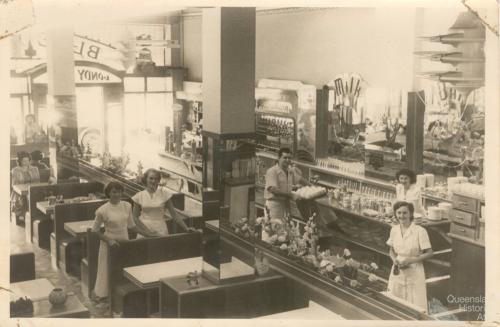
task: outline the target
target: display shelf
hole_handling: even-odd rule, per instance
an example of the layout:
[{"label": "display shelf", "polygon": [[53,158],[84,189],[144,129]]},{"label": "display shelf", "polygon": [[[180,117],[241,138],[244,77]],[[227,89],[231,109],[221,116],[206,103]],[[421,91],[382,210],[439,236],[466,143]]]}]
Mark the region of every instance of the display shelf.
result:
[{"label": "display shelf", "polygon": [[450,199],[440,197],[436,196],[426,193],[422,193],[422,197],[425,199],[423,200],[427,199],[438,203],[441,202],[452,203],[452,200]]},{"label": "display shelf", "polygon": [[458,235],[452,233],[448,233],[448,236],[455,239],[471,244],[477,246],[485,248],[485,242],[480,240],[476,240]]},{"label": "display shelf", "polygon": [[[395,186],[394,184],[372,178],[359,175],[353,174],[329,168],[320,167],[312,164],[293,160],[295,161],[291,161],[298,166],[303,167],[311,171],[315,171],[353,180],[382,188],[395,192]],[[262,157],[274,160],[278,160],[277,155],[268,152],[258,151],[257,153],[257,157]],[[315,175],[310,173],[309,176]]]},{"label": "display shelf", "polygon": [[251,184],[254,185],[254,178],[229,178],[224,180],[225,183],[230,186],[236,186],[247,185]]},{"label": "display shelf", "polygon": [[[164,157],[173,159],[181,161],[185,161],[185,160],[179,157],[169,153],[165,152],[159,152],[158,155]],[[197,161],[193,162],[194,161],[189,161],[190,164],[196,167],[201,169],[202,167],[202,162]]]},{"label": "display shelf", "polygon": [[194,176],[189,176],[185,174],[175,170],[171,169],[167,169],[163,167],[160,167],[159,170],[164,173],[172,175],[176,175],[182,178],[184,178],[198,184],[202,183],[201,182],[201,180],[199,180],[193,177]]}]

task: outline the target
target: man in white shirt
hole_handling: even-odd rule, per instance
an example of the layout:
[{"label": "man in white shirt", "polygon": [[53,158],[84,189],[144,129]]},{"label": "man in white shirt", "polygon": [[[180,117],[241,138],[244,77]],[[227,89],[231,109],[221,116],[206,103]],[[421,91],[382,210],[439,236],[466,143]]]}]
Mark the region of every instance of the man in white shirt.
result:
[{"label": "man in white shirt", "polygon": [[266,173],[266,182],[265,186],[264,197],[266,200],[266,205],[270,218],[276,223],[283,222],[283,218],[290,213],[290,200],[300,200],[299,196],[292,192],[292,187],[299,184],[304,185],[311,185],[308,181],[302,177],[302,175],[299,169],[295,167],[291,167],[292,154],[290,148],[281,148],[278,153],[278,161],[276,165],[268,169]]}]

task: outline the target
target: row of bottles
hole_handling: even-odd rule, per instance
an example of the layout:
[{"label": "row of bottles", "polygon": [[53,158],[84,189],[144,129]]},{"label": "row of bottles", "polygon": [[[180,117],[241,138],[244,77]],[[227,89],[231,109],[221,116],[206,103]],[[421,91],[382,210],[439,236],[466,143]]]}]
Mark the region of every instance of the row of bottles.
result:
[{"label": "row of bottles", "polygon": [[277,137],[292,138],[294,137],[294,123],[291,118],[279,117],[271,115],[259,115],[257,118],[257,131],[262,134],[269,136]]},{"label": "row of bottles", "polygon": [[362,213],[365,209],[369,209],[373,212],[377,212],[379,216],[388,215],[392,214],[392,204],[394,201],[395,194],[379,190],[369,186],[363,185],[356,189],[352,181],[347,181],[343,184],[337,184],[339,186],[327,192],[331,201],[335,200],[344,209],[358,213]]},{"label": "row of bottles", "polygon": [[346,192],[357,193],[361,195],[376,199],[387,201],[394,201],[396,196],[395,192],[385,190],[353,180],[342,178],[338,178],[335,182],[335,186],[336,188],[345,190]]},{"label": "row of bottles", "polygon": [[340,171],[344,173],[347,173],[360,176],[365,176],[365,162],[348,162],[331,157],[326,158],[316,159],[316,165],[323,168],[328,168]]},{"label": "row of bottles", "polygon": [[250,179],[254,178],[255,174],[256,166],[256,159],[254,158],[249,158],[245,159],[237,159],[232,162],[232,165],[231,178],[238,179]]}]

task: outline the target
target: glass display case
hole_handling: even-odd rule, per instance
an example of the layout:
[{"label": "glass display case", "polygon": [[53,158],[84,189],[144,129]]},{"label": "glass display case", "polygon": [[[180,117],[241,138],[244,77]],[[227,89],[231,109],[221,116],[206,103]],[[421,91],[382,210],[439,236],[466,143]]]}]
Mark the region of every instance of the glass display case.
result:
[{"label": "glass display case", "polygon": [[[203,275],[213,283],[220,284],[241,280],[254,278],[254,268],[234,255],[227,246],[227,242],[220,231],[220,226],[229,226],[240,221],[254,221],[254,203],[255,163],[255,147],[254,134],[230,135],[221,135],[203,132],[203,185],[205,190],[209,191],[213,200],[213,210],[204,211],[204,218],[211,221],[206,224],[205,232],[208,238],[204,250]],[[212,217],[208,217],[211,213]]]},{"label": "glass display case", "polygon": [[[443,231],[449,223],[445,221],[438,223],[422,222],[421,224],[429,233],[432,246],[436,254],[434,258],[425,262],[428,298],[428,308],[420,308],[394,296],[387,292],[389,274],[392,268],[392,261],[389,256],[389,247],[385,244],[394,221],[388,218],[370,217],[351,208],[345,208],[341,203],[326,196],[313,201],[317,207],[316,213],[304,220],[291,217],[284,226],[276,227],[264,216],[257,218],[253,225],[242,221],[229,225],[221,225],[220,232],[230,243],[246,249],[250,257],[254,247],[261,251],[273,269],[295,280],[302,282],[312,296],[318,292],[326,292],[331,299],[326,306],[334,312],[349,315],[331,304],[338,297],[359,308],[359,315],[348,319],[362,319],[365,311],[383,319],[415,319],[420,320],[439,319],[433,316],[452,309],[446,302],[446,296],[449,292],[450,267],[449,262],[449,243],[443,237]],[[445,317],[442,319],[462,319],[461,312],[456,311],[454,317]]]}]

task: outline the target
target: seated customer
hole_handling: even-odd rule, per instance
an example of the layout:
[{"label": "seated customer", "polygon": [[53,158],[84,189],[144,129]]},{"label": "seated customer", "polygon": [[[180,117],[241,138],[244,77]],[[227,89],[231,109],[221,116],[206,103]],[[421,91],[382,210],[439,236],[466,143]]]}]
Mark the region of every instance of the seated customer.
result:
[{"label": "seated customer", "polygon": [[31,165],[38,168],[39,170],[42,169],[49,169],[49,168],[45,163],[41,161],[44,157],[44,155],[40,150],[36,150],[32,152],[31,153]]},{"label": "seated customer", "polygon": [[[30,165],[30,155],[26,152],[23,151],[18,153],[17,158],[18,166],[12,169],[11,173],[11,177],[12,185],[23,184],[36,183],[40,181],[40,177],[39,173],[38,168]],[[19,219],[23,220],[28,207],[28,204],[26,196],[22,196],[12,191],[11,196],[11,209],[16,215]]]},{"label": "seated customer", "polygon": [[147,188],[135,194],[131,199],[134,201],[133,214],[136,225],[139,226],[153,236],[165,236],[169,234],[166,222],[167,218],[166,213],[168,212],[173,219],[186,231],[195,231],[195,229],[188,227],[175,211],[173,204],[171,200],[172,194],[166,187],[159,187],[161,176],[159,171],[155,169],[148,169],[144,174],[142,178],[142,182]]},{"label": "seated customer", "polygon": [[38,168],[40,172],[40,170],[44,170],[49,171],[50,176],[49,179],[49,183],[53,184],[56,182],[55,175],[54,175],[52,167],[47,166],[44,162],[40,161],[44,159],[44,155],[40,150],[36,150],[31,153],[31,165]]},{"label": "seated customer", "polygon": [[[132,214],[131,204],[125,201],[121,201],[123,190],[123,186],[116,182],[109,182],[103,191],[110,200],[96,210],[94,224],[92,228],[92,232],[99,232],[101,227],[104,226],[105,230],[103,237],[111,246],[117,246],[119,241],[129,239],[128,233],[128,229],[130,229],[148,236],[147,232],[143,231],[135,225]],[[107,297],[109,292],[108,277],[108,246],[105,241],[101,241],[99,249],[97,278],[95,285],[94,292],[97,298],[96,300],[100,300]]]}]

